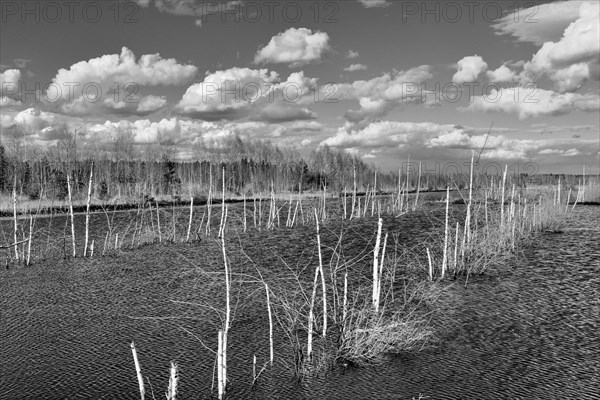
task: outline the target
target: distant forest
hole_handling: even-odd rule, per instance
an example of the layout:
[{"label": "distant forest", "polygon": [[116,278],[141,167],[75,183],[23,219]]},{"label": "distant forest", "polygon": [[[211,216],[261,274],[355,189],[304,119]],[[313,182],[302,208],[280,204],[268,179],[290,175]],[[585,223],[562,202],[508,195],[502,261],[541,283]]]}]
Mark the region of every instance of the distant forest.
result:
[{"label": "distant forest", "polygon": [[[111,151],[92,151],[78,148],[73,140],[61,141],[51,147],[43,148],[30,145],[27,149],[18,143],[0,143],[0,191],[6,194],[11,193],[14,185],[18,194],[31,198],[63,199],[67,194],[67,174],[72,178],[74,196],[83,195],[87,192],[90,170],[94,165],[93,196],[102,199],[125,196],[134,197],[170,195],[183,198],[205,195],[211,190],[218,196],[222,189],[223,170],[227,194],[252,196],[267,193],[272,189],[277,193],[318,192],[325,188],[329,192],[352,191],[355,183],[359,192],[371,190],[375,184],[378,191],[397,191],[399,183],[413,191],[420,184],[421,190],[439,190],[449,186],[462,188],[468,186],[468,175],[441,176],[430,173],[419,174],[411,169],[407,180],[406,171],[382,172],[353,155],[333,150],[325,146],[303,156],[296,150],[283,149],[268,142],[231,136],[196,149],[198,161],[174,161],[174,152],[167,147],[153,146],[142,154],[134,154],[133,146],[116,143]],[[531,184],[554,184],[559,178],[554,175],[521,176],[509,177],[510,181],[521,187]],[[492,179],[479,179],[480,184],[488,184]],[[566,185],[570,179],[563,176],[562,180]],[[578,180],[573,177],[573,185]]]}]

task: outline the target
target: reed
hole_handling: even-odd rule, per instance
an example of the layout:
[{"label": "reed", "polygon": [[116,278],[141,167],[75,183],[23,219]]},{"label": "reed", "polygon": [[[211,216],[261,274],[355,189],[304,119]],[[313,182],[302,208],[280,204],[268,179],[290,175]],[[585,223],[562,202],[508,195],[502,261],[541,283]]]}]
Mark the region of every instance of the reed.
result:
[{"label": "reed", "polygon": [[191,196],[190,203],[189,220],[188,224],[188,228],[186,238],[186,242],[189,242],[190,238],[191,231],[193,218],[193,206],[194,200],[193,196]]},{"label": "reed", "polygon": [[88,188],[86,208],[85,231],[85,236],[84,251],[83,256],[85,257],[87,256],[87,252],[89,240],[89,224],[90,210],[92,195],[93,171],[93,160],[90,171],[90,175],[88,184]]},{"label": "reed", "polygon": [[317,240],[317,245],[319,264],[319,272],[321,277],[322,291],[323,317],[323,324],[322,335],[324,339],[326,337],[327,327],[327,287],[323,268],[323,264],[321,248],[321,240],[319,230],[319,223],[318,216],[316,208],[315,209],[316,232]]},{"label": "reed", "polygon": [[176,400],[178,383],[179,376],[178,365],[172,360],[170,370],[169,379],[169,383],[166,395],[167,400]]},{"label": "reed", "polygon": [[75,228],[72,197],[71,179],[70,174],[67,174],[68,201],[69,207],[69,211],[71,223],[71,227],[72,249],[72,257],[76,257],[75,233]]},{"label": "reed", "polygon": [[15,260],[19,263],[19,254],[17,245],[18,241],[18,227],[17,208],[17,204],[16,181],[16,175],[15,177],[13,187],[13,232],[14,242],[13,240],[14,246]]},{"label": "reed", "polygon": [[145,400],[145,387],[140,365],[137,354],[136,348],[134,342],[132,341],[130,345],[134,361],[137,378],[139,387],[139,389],[141,400]]},{"label": "reed", "polygon": [[[270,297],[268,284],[264,283],[265,287],[266,295],[267,306],[269,322],[269,344],[270,356],[269,360],[272,367],[273,365],[274,359],[274,355],[273,332],[273,319],[272,314]],[[256,363],[256,356],[255,361]],[[255,377],[256,380],[256,374]]]}]

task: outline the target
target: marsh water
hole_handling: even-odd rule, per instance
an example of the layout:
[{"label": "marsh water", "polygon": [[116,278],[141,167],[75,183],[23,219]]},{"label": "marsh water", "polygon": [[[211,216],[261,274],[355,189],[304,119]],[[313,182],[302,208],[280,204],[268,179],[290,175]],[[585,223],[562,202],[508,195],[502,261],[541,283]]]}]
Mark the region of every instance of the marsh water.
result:
[{"label": "marsh water", "polygon": [[[298,384],[282,361],[263,372],[256,387],[252,388],[252,358],[257,355],[259,370],[268,358],[268,329],[263,287],[251,277],[257,263],[271,270],[270,279],[284,278],[282,271],[301,263],[314,263],[312,227],[229,236],[233,247],[236,242],[245,252],[231,255],[232,270],[240,272],[244,286],[234,300],[237,311],[230,332],[228,398],[251,399],[410,399],[421,394],[431,399],[600,399],[600,207],[576,206],[562,233],[540,235],[514,259],[479,276],[449,282],[430,320],[438,340],[419,351],[390,356],[383,364],[369,368],[341,367]],[[144,376],[148,378],[147,398],[162,398],[167,385],[169,361],[175,360],[180,368],[179,399],[209,398],[215,356],[203,346],[215,349],[220,320],[208,306],[223,296],[216,285],[207,285],[216,272],[209,267],[222,262],[218,244],[207,239],[187,244],[157,244],[92,259],[65,259],[57,257],[34,263],[30,267],[14,266],[0,271],[0,399],[125,399],[140,398],[129,342],[135,341]],[[418,214],[394,221],[398,241],[418,244],[431,226],[431,215]],[[348,228],[348,257],[362,252],[372,238],[376,220],[364,219]],[[287,339],[276,336],[276,353]],[[338,231],[334,225],[324,229],[324,235]]]}]

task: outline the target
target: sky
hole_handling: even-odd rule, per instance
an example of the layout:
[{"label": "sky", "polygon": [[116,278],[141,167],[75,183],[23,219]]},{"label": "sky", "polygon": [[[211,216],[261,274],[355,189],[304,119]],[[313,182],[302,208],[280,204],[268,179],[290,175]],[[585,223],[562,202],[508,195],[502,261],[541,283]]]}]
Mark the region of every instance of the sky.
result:
[{"label": "sky", "polygon": [[123,136],[141,150],[152,144],[171,147],[177,160],[194,160],[196,147],[232,135],[269,141],[277,145],[306,152],[325,146],[354,154],[384,170],[398,170],[407,160],[420,161],[430,171],[468,162],[474,151],[481,166],[509,166],[514,172],[577,173],[598,173],[600,157],[600,58],[599,1],[401,1],[373,0],[317,1],[206,1],[192,0],[0,1],[0,134],[3,142],[25,142],[51,148],[70,131],[77,135],[77,143],[108,149]]}]

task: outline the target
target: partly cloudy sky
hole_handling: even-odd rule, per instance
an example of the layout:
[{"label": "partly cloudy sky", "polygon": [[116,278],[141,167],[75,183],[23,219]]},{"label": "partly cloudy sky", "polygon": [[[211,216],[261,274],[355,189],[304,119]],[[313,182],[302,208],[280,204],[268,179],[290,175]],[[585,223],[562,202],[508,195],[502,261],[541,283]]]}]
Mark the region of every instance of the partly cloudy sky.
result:
[{"label": "partly cloudy sky", "polygon": [[64,137],[66,127],[77,132],[78,143],[109,144],[125,135],[137,146],[168,142],[181,160],[190,158],[192,146],[235,134],[305,151],[325,146],[356,154],[384,169],[395,170],[408,158],[430,163],[468,160],[473,149],[486,161],[522,165],[534,162],[542,172],[598,172],[600,133],[600,3],[596,1],[508,1],[457,2],[364,0],[296,2],[165,0],[71,1],[4,1],[0,3],[0,129],[2,141],[25,140],[45,147]]}]

